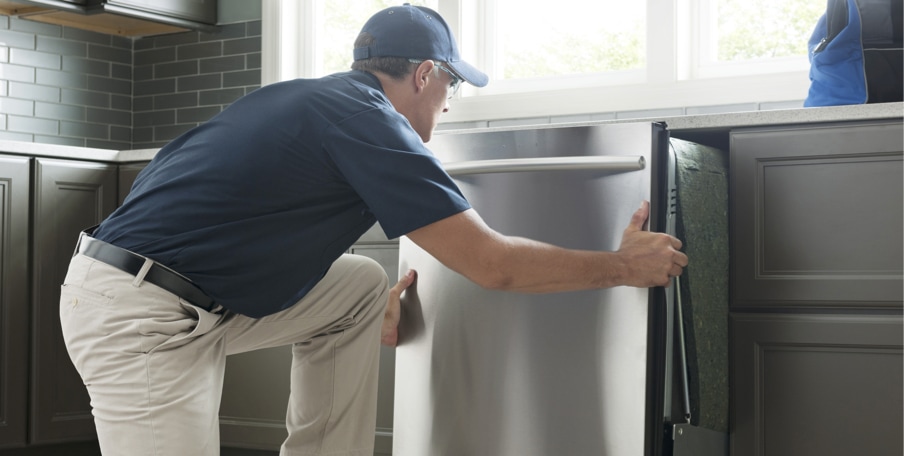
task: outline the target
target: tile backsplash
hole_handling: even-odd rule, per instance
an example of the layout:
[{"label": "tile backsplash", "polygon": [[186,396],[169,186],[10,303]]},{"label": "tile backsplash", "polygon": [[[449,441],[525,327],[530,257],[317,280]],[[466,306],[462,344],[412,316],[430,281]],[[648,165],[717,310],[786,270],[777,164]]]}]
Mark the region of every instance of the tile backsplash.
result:
[{"label": "tile backsplash", "polygon": [[189,32],[134,39],[91,32],[62,26],[39,23],[14,17],[0,16],[0,139],[123,150],[159,147],[183,132],[205,121],[239,97],[260,86],[261,50],[261,20],[223,25],[217,33]]}]

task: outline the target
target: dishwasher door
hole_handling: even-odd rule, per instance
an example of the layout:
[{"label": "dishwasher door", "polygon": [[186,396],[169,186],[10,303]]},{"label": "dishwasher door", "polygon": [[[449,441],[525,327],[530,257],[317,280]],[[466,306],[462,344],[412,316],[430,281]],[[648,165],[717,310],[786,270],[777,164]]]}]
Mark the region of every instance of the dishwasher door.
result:
[{"label": "dishwasher door", "polygon": [[[403,295],[403,314],[396,360],[393,452],[394,456],[509,456],[590,455],[633,456],[650,455],[657,451],[662,431],[662,350],[654,307],[661,304],[656,290],[621,287],[603,290],[547,294],[525,294],[484,290],[446,267],[404,237],[400,241],[400,270],[418,270],[418,282]],[[657,176],[659,155],[667,148],[667,133],[661,124],[619,124],[600,126],[495,131],[438,135],[430,145],[487,225],[507,235],[522,236],[574,249],[616,250],[633,212],[647,199],[653,203],[651,226],[657,228],[665,222]]]}]

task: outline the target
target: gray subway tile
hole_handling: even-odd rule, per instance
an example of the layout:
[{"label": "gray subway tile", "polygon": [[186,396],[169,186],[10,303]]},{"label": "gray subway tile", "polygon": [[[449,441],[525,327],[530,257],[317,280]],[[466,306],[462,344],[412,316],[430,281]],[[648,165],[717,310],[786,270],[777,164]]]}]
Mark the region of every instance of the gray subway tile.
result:
[{"label": "gray subway tile", "polygon": [[231,72],[223,73],[223,87],[233,87],[253,85],[260,84],[261,80],[261,70],[247,70],[245,71]]},{"label": "gray subway tile", "polygon": [[221,86],[221,74],[208,74],[206,75],[182,77],[177,79],[177,92],[206,90],[213,89],[219,89]]},{"label": "gray subway tile", "polygon": [[37,36],[36,50],[40,51],[54,53],[76,57],[87,57],[87,53],[88,45],[83,42],[53,37],[41,36]]},{"label": "gray subway tile", "polygon": [[5,46],[0,46],[0,63],[8,63],[9,61],[9,48]]},{"label": "gray subway tile", "polygon": [[131,142],[131,127],[111,126],[110,129],[110,140],[115,141],[129,143]]},{"label": "gray subway tile", "polygon": [[57,87],[45,86],[13,81],[8,85],[9,96],[16,98],[33,100],[37,101],[54,102],[59,102],[61,89]]},{"label": "gray subway tile", "polygon": [[34,135],[34,142],[38,143],[82,147],[86,147],[85,140],[84,138],[77,138],[60,136],[56,136]]},{"label": "gray subway tile", "polygon": [[35,80],[35,69],[31,67],[21,66],[12,64],[0,63],[0,72],[3,76],[3,79],[11,81],[34,82]]},{"label": "gray subway tile", "polygon": [[36,74],[35,83],[62,88],[87,89],[87,76],[84,74],[44,69],[36,69]]},{"label": "gray subway tile", "polygon": [[133,143],[145,143],[149,142],[153,140],[153,127],[136,127],[131,129]]},{"label": "gray subway tile", "polygon": [[259,83],[258,85],[248,86],[244,87],[245,94],[248,94],[260,88],[260,87]]},{"label": "gray subway tile", "polygon": [[17,31],[41,35],[57,37],[62,36],[62,26],[47,23],[39,22],[13,17],[10,23],[10,29]]},{"label": "gray subway tile", "polygon": [[243,54],[261,51],[261,37],[249,37],[251,38],[246,38],[227,40],[223,42],[223,55]]},{"label": "gray subway tile", "polygon": [[222,57],[199,59],[200,69],[200,73],[219,73],[231,71],[237,71],[246,69],[245,64],[245,56],[240,55]]},{"label": "gray subway tile", "polygon": [[114,109],[132,112],[133,106],[131,94],[127,95],[121,95],[111,94],[111,108]]},{"label": "gray subway tile", "polygon": [[134,40],[128,37],[111,35],[110,45],[117,48],[127,49],[131,52],[133,48],[133,44]]},{"label": "gray subway tile", "polygon": [[132,124],[131,113],[127,112],[109,109],[91,108],[87,108],[86,112],[87,116],[86,121],[92,123],[96,123],[112,125],[129,126]]},{"label": "gray subway tile", "polygon": [[153,95],[173,93],[175,90],[175,81],[174,77],[169,79],[157,79],[146,81],[135,82],[133,85],[133,95],[137,96],[148,95]]},{"label": "gray subway tile", "polygon": [[62,121],[60,124],[60,134],[64,136],[91,138],[100,138],[105,139],[109,137],[109,126],[102,124],[83,122],[72,122]]},{"label": "gray subway tile", "polygon": [[176,122],[180,124],[195,122],[205,122],[220,112],[220,107],[197,107],[193,108],[181,109],[177,110]]},{"label": "gray subway tile", "polygon": [[26,49],[35,49],[36,45],[36,39],[35,35],[29,33],[25,33],[6,30],[0,30],[0,43],[2,43],[6,46],[13,48]]},{"label": "gray subway tile", "polygon": [[62,69],[66,71],[91,75],[109,76],[111,71],[110,72],[111,63],[109,62],[77,57],[66,56],[64,55],[62,59]]},{"label": "gray subway tile", "polygon": [[156,110],[158,111],[140,112],[133,113],[133,126],[137,128],[146,127],[150,127],[162,125],[171,125],[175,123],[175,110]]},{"label": "gray subway tile", "polygon": [[37,117],[60,120],[73,121],[86,121],[86,108],[82,106],[67,105],[56,103],[36,102],[34,108],[34,115]]},{"label": "gray subway tile", "polygon": [[99,107],[106,108],[110,106],[110,94],[106,93],[85,90],[73,89],[62,89],[61,94],[61,103],[66,104],[77,105],[91,107]]},{"label": "gray subway tile", "polygon": [[154,42],[153,37],[142,37],[134,40],[133,45],[133,51],[136,52],[142,51],[154,48]]},{"label": "gray subway tile", "polygon": [[6,140],[26,142],[34,142],[34,135],[25,133],[5,131],[0,131],[0,140]]},{"label": "gray subway tile", "polygon": [[133,77],[132,74],[132,65],[127,65],[112,63],[111,66],[111,75],[113,78],[130,80],[131,81]]},{"label": "gray subway tile", "polygon": [[255,20],[251,21],[245,23],[246,27],[246,36],[262,36],[262,20]]},{"label": "gray subway tile", "polygon": [[159,49],[155,48],[135,52],[133,57],[133,62],[135,66],[152,65],[161,63],[174,61],[176,56],[176,50],[172,47]]},{"label": "gray subway tile", "polygon": [[9,57],[10,63],[37,68],[56,69],[61,69],[61,56],[58,54],[54,54],[30,50],[18,49],[10,49],[10,55]]},{"label": "gray subway tile", "polygon": [[199,41],[199,32],[183,32],[179,33],[171,34],[154,37],[154,47],[160,48],[174,46],[196,43]]},{"label": "gray subway tile", "polygon": [[176,108],[193,107],[198,105],[198,96],[196,92],[189,92],[191,93],[186,93],[154,96],[154,109],[169,109]]},{"label": "gray subway tile", "polygon": [[123,49],[106,46],[91,44],[88,48],[88,57],[94,59],[118,63],[125,64],[132,64],[132,54],[130,49]]},{"label": "gray subway tile", "polygon": [[245,91],[241,88],[228,88],[230,89],[211,90],[199,92],[199,106],[218,105],[225,105],[230,104],[244,95]]},{"label": "gray subway tile", "polygon": [[9,131],[28,133],[35,134],[54,135],[59,134],[60,128],[60,122],[56,120],[43,119],[39,118],[9,115],[7,121],[7,127]]},{"label": "gray subway tile", "polygon": [[153,110],[153,98],[152,94],[147,96],[136,96],[132,98],[132,110],[134,113]]},{"label": "gray subway tile", "polygon": [[132,94],[132,85],[130,80],[117,79],[94,76],[88,76],[88,89],[103,92],[114,94]]},{"label": "gray subway tile", "polygon": [[177,60],[195,60],[203,58],[220,56],[222,53],[222,42],[218,41],[209,42],[180,46],[177,49]]},{"label": "gray subway tile", "polygon": [[4,98],[0,98],[0,113],[24,116],[30,116],[34,115],[34,109],[35,103],[31,100],[24,100],[6,97]]},{"label": "gray subway tile", "polygon": [[132,77],[133,81],[145,81],[154,79],[153,72],[153,65],[144,65],[140,66],[132,66]]},{"label": "gray subway tile", "polygon": [[171,63],[158,64],[154,66],[154,77],[158,79],[181,76],[194,75],[198,74],[198,63],[195,59],[190,61],[183,61]]},{"label": "gray subway tile", "polygon": [[262,69],[262,54],[259,52],[246,55],[246,69]]}]

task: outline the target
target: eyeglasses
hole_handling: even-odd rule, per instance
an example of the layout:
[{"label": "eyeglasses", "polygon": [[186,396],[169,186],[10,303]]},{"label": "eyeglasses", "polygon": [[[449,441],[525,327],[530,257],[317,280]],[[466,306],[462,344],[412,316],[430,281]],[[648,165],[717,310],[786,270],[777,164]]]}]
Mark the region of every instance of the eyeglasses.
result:
[{"label": "eyeglasses", "polygon": [[[448,68],[438,62],[434,62],[435,66],[449,75],[451,79],[450,85],[449,86],[451,90],[450,91],[447,98],[449,99],[453,98],[459,89],[463,79],[458,76]],[[420,64],[425,60],[412,59],[408,59],[409,63]]]}]

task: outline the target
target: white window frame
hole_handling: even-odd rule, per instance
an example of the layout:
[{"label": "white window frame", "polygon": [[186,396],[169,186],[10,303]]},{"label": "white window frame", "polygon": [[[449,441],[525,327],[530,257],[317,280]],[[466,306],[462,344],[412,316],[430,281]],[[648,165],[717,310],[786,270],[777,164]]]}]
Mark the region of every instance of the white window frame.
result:
[{"label": "white window frame", "polygon": [[[459,98],[452,101],[450,111],[443,116],[442,122],[466,122],[551,116],[567,116],[627,111],[804,100],[809,87],[808,66],[804,59],[791,59],[787,61],[749,62],[715,65],[702,61],[700,26],[689,19],[700,18],[700,8],[706,8],[709,0],[647,0],[647,66],[645,70],[615,75],[624,79],[616,82],[604,76],[595,81],[593,76],[562,78],[556,81],[508,81],[482,89],[467,86]],[[262,84],[299,77],[311,77],[315,72],[313,49],[316,49],[314,0],[262,0]],[[487,38],[477,23],[465,19],[475,15],[483,0],[439,0],[439,11],[451,26],[459,40],[462,53],[466,59],[480,68],[490,68],[490,58],[478,44]]]}]

